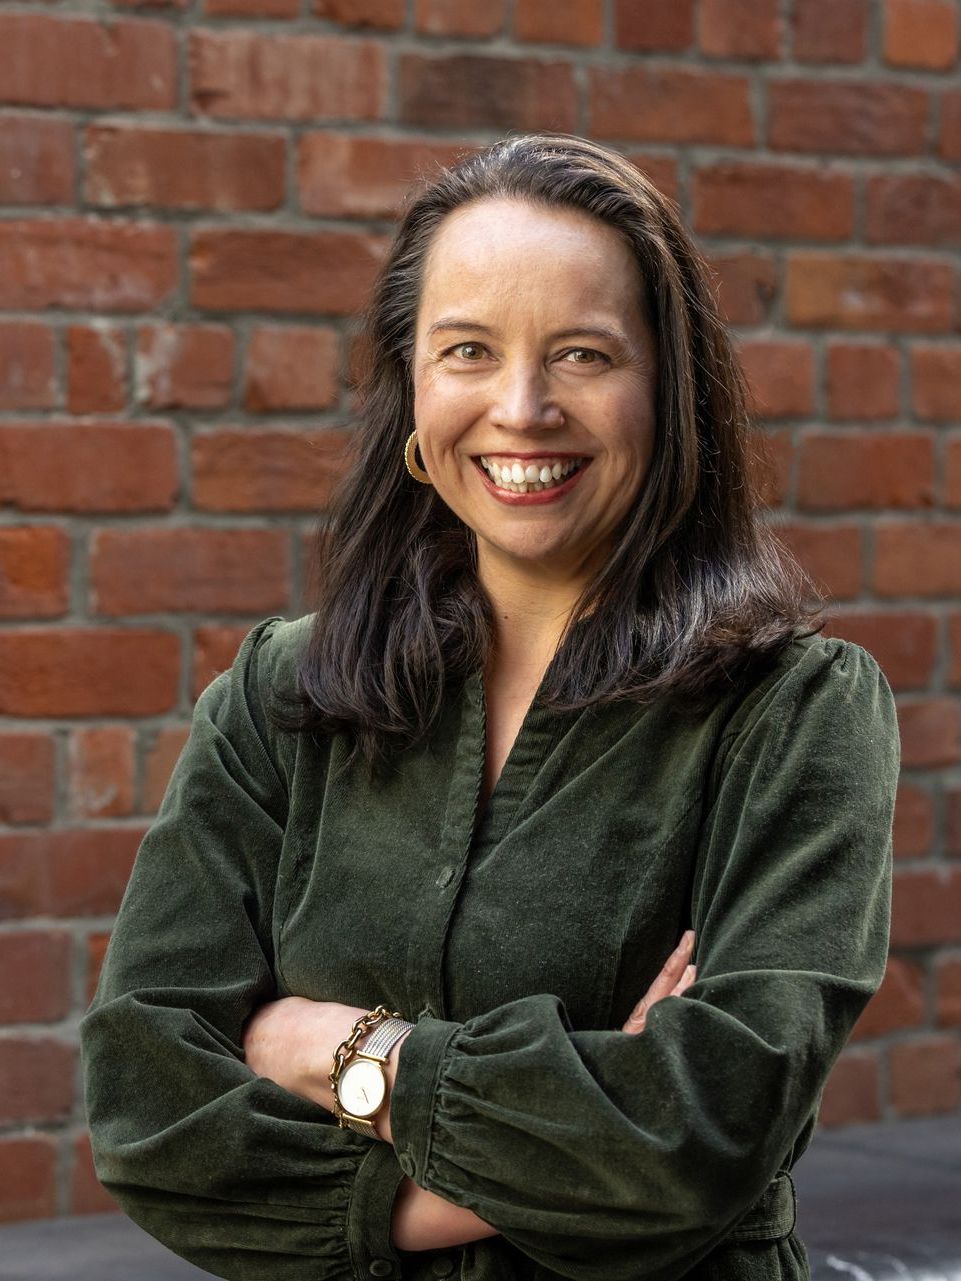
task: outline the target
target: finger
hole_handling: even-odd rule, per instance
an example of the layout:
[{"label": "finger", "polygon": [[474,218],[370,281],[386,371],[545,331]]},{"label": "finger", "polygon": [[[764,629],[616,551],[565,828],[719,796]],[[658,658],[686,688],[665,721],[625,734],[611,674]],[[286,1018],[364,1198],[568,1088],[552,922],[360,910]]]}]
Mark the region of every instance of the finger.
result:
[{"label": "finger", "polygon": [[672,995],[679,996],[691,986],[696,980],[696,973],[697,967],[693,964],[687,966],[681,978],[673,990]]},{"label": "finger", "polygon": [[674,951],[666,961],[661,971],[649,987],[644,999],[649,1005],[670,994],[675,984],[679,981],[690,958],[694,940],[694,931],[687,931]]}]

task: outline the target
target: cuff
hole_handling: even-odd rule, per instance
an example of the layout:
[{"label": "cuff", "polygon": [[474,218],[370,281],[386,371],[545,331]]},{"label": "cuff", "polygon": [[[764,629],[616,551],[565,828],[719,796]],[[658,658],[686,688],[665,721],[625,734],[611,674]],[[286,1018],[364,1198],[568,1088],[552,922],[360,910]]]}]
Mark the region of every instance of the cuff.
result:
[{"label": "cuff", "polygon": [[438,1082],[451,1039],[464,1025],[423,1015],[401,1044],[395,1079],[391,1093],[390,1116],[393,1144],[401,1170],[421,1186],[426,1186],[426,1171],[429,1159],[433,1115]]},{"label": "cuff", "polygon": [[394,1149],[389,1143],[375,1141],[359,1165],[347,1209],[347,1236],[353,1276],[367,1278],[371,1276],[400,1279],[402,1273],[400,1258],[390,1239],[393,1203],[404,1172],[396,1160]]}]

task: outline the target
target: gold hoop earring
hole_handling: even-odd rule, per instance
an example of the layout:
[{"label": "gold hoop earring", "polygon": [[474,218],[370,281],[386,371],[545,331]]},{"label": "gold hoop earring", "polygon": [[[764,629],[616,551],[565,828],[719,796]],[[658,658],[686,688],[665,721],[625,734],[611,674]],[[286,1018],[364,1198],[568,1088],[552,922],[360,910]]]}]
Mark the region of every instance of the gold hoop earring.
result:
[{"label": "gold hoop earring", "polygon": [[417,435],[416,430],[411,433],[406,442],[404,453],[406,467],[411,476],[421,484],[431,485],[432,481],[428,473],[418,461],[417,456]]}]

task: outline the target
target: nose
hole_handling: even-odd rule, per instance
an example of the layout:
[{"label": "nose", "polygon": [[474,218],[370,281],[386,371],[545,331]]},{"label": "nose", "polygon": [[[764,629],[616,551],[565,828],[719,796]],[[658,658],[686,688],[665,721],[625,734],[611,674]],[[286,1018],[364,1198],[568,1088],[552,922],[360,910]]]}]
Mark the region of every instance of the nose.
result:
[{"label": "nose", "polygon": [[548,377],[542,365],[534,362],[515,362],[504,367],[496,383],[489,411],[489,419],[493,426],[512,431],[528,433],[560,427],[564,423],[561,407],[549,396]]}]

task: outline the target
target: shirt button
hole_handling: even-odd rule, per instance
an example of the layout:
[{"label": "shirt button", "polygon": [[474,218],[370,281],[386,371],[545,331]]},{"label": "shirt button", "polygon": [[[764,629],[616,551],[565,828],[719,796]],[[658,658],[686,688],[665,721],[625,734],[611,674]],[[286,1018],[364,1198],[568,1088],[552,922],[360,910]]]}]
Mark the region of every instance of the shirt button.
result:
[{"label": "shirt button", "polygon": [[454,874],[454,869],[448,866],[441,871],[436,880],[436,885],[440,888],[444,888],[452,881]]},{"label": "shirt button", "polygon": [[379,1277],[386,1277],[392,1275],[393,1268],[389,1260],[381,1258],[374,1258],[369,1265],[369,1272],[372,1276]]},{"label": "shirt button", "polygon": [[442,1256],[434,1259],[431,1265],[431,1272],[433,1276],[441,1278],[450,1276],[454,1270],[454,1263],[448,1256]]}]

